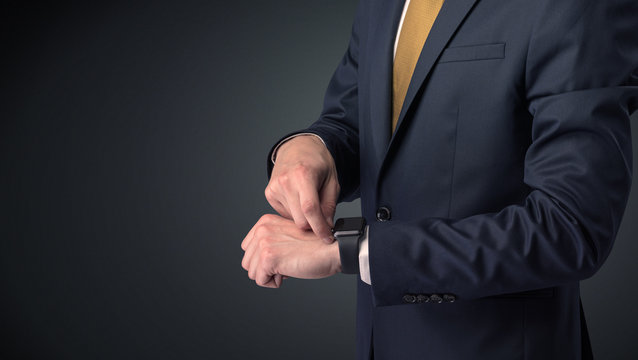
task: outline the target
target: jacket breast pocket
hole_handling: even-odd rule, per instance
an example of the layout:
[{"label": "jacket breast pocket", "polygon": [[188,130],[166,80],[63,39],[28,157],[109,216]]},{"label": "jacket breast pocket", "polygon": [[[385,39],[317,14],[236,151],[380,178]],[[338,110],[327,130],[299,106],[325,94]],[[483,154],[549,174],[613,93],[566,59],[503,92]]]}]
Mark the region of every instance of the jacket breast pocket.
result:
[{"label": "jacket breast pocket", "polygon": [[449,47],[444,50],[439,59],[438,63],[485,60],[496,59],[501,59],[505,57],[505,43],[495,43],[491,44],[487,44]]}]

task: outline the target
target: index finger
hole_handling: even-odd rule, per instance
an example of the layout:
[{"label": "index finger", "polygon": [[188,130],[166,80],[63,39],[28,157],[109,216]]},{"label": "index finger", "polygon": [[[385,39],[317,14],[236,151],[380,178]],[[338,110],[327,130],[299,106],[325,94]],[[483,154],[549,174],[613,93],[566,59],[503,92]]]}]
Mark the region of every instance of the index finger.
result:
[{"label": "index finger", "polygon": [[333,241],[331,228],[329,223],[327,222],[326,217],[323,213],[319,198],[318,190],[310,184],[307,184],[301,188],[299,194],[299,198],[301,209],[305,217],[313,232],[320,238],[326,242],[330,243]]}]

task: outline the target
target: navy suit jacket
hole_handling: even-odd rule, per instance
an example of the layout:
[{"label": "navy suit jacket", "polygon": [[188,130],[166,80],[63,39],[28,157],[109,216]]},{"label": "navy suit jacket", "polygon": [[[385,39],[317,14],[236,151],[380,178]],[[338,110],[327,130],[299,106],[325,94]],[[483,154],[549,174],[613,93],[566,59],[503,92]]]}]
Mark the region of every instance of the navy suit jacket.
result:
[{"label": "navy suit jacket", "polygon": [[[336,162],[341,189],[340,200],[361,199],[362,213],[369,223],[369,246],[372,287],[359,281],[357,312],[357,353],[359,359],[429,358],[446,359],[581,359],[590,352],[579,300],[579,281],[595,274],[610,252],[628,197],[632,174],[630,115],[638,105],[638,0],[446,0],[424,46],[407,93],[396,132],[390,133],[393,45],[404,2],[399,0],[360,0],[350,44],[329,85],[321,118],[304,131],[321,135]],[[390,221],[378,221],[375,217],[380,206],[389,209]]]}]

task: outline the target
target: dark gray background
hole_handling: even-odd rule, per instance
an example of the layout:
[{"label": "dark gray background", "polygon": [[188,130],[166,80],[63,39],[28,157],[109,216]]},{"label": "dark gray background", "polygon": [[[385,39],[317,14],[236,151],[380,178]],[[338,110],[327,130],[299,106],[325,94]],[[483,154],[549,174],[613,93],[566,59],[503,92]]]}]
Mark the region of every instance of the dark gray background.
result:
[{"label": "dark gray background", "polygon": [[[3,51],[0,108],[0,358],[49,359],[348,359],[354,356],[354,278],[341,275],[318,281],[288,280],[280,290],[255,287],[240,266],[242,238],[261,214],[272,211],[262,196],[266,184],[265,157],[272,143],[286,132],[306,126],[317,117],[326,85],[347,44],[355,0],[279,1],[170,1],[93,4],[5,2],[0,9]],[[600,272],[583,283],[583,297],[595,352],[600,359],[630,359],[638,353],[634,324],[638,322],[636,265],[638,197],[634,190],[614,251]],[[356,215],[357,202],[341,206],[337,215]]]}]

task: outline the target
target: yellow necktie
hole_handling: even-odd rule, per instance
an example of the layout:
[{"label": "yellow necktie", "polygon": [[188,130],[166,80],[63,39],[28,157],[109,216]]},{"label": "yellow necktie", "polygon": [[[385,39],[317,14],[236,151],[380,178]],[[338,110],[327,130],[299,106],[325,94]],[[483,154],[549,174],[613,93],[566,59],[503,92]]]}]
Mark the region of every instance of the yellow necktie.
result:
[{"label": "yellow necktie", "polygon": [[393,71],[393,92],[392,131],[394,132],[415,67],[424,44],[432,26],[442,6],[444,0],[411,0],[405,15],[400,35],[394,60]]}]

